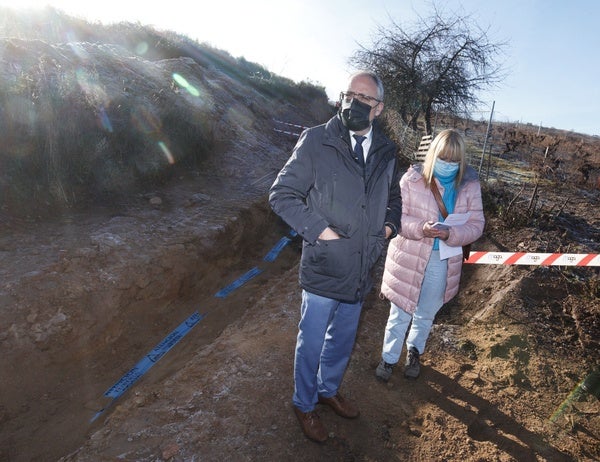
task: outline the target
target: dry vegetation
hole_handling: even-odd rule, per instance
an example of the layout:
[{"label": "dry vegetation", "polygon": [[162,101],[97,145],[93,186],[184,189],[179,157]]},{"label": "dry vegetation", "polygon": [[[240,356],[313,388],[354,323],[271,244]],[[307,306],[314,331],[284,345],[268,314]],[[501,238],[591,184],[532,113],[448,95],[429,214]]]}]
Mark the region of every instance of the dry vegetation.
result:
[{"label": "dry vegetation", "polygon": [[[10,214],[42,214],[44,209],[75,208],[101,202],[115,202],[145,187],[151,187],[171,179],[178,168],[197,168],[213,154],[227,149],[232,140],[245,135],[244,130],[272,128],[271,114],[262,107],[274,105],[289,106],[298,101],[323,105],[327,98],[322,89],[304,83],[296,84],[242,58],[234,59],[227,53],[174,34],[131,24],[121,24],[104,27],[91,25],[49,9],[37,15],[21,17],[7,10],[2,13],[0,52],[0,75],[2,83],[0,123],[3,128],[0,183],[2,187],[2,208]],[[244,113],[234,112],[231,107],[244,107]],[[37,210],[23,209],[22,204],[28,204]],[[229,80],[237,82],[228,87]]]},{"label": "dry vegetation", "polygon": [[[325,446],[306,442],[290,410],[292,354],[298,301],[296,241],[273,264],[260,263],[265,273],[230,298],[215,300],[215,292],[257,263],[288,229],[267,208],[265,193],[296,139],[273,131],[275,119],[307,126],[325,121],[332,114],[323,89],[305,83],[294,84],[244,60],[174,35],[127,23],[106,28],[79,22],[49,9],[48,16],[20,18],[2,13],[0,48],[1,113],[0,227],[0,348],[0,460],[129,461],[256,460],[345,460],[591,461],[600,459],[600,400],[577,387],[590,372],[600,368],[600,286],[598,268],[466,266],[462,293],[438,314],[421,381],[412,384],[397,376],[386,387],[373,380],[388,307],[373,294],[367,301],[357,344],[344,385],[349,395],[358,399],[363,413],[359,421],[347,422],[322,412],[333,436]],[[525,125],[495,124],[482,162],[481,155],[487,122],[442,118],[438,125],[460,129],[467,135],[472,164],[482,167],[487,230],[475,248],[504,251],[589,253],[600,252],[600,139],[586,135]],[[116,403],[107,403],[102,394],[195,309],[208,314],[191,335]],[[384,123],[409,156],[421,134],[410,134],[389,111]],[[107,405],[106,411],[92,424],[90,418]]]}]

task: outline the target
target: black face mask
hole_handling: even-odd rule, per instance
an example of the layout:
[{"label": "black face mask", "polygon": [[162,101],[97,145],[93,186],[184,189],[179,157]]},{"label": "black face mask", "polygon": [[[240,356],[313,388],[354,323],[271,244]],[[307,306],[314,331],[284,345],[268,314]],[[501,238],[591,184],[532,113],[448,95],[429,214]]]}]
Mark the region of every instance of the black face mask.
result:
[{"label": "black face mask", "polygon": [[356,99],[353,99],[349,107],[344,107],[343,103],[340,107],[339,114],[342,122],[345,127],[352,131],[361,131],[367,129],[371,123],[369,116],[372,108],[370,105],[361,102]]}]

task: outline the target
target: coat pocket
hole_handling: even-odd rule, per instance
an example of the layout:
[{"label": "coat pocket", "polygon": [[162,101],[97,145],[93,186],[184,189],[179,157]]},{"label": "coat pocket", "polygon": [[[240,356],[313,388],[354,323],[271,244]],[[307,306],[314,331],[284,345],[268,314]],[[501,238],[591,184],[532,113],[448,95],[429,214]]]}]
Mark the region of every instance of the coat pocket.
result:
[{"label": "coat pocket", "polygon": [[345,277],[353,271],[357,271],[353,267],[353,254],[348,247],[349,239],[340,238],[331,240],[317,240],[314,245],[307,244],[303,250],[305,258],[305,263],[311,267],[315,273],[340,279]]}]

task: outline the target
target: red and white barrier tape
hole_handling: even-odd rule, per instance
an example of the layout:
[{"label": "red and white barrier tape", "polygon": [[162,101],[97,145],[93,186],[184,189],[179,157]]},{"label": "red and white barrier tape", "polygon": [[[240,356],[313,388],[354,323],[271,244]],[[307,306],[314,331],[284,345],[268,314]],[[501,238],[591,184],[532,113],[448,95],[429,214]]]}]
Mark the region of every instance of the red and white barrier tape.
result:
[{"label": "red and white barrier tape", "polygon": [[276,131],[276,132],[290,135],[298,137],[300,136],[300,133],[296,133],[282,130],[276,129],[273,130]]},{"label": "red and white barrier tape", "polygon": [[600,254],[539,253],[511,252],[499,252],[471,251],[469,259],[464,263],[479,264],[523,265],[558,266],[600,266]]},{"label": "red and white barrier tape", "polygon": [[281,124],[298,128],[302,129],[306,129],[310,127],[308,127],[301,125],[294,124],[283,121],[278,120],[273,118],[274,122]]}]

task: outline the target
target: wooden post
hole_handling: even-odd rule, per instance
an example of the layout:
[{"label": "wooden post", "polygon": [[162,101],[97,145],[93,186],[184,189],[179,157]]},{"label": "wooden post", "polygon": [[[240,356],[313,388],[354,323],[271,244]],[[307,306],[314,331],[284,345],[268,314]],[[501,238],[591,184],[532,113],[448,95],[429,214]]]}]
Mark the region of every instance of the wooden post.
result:
[{"label": "wooden post", "polygon": [[484,158],[486,150],[486,145],[490,130],[495,105],[495,101],[493,101],[492,109],[490,115],[486,132],[480,163],[478,172],[481,176],[481,172]]},{"label": "wooden post", "polygon": [[491,164],[491,158],[493,146],[493,144],[490,144],[489,150],[488,153],[487,171],[486,174],[486,182],[488,181],[490,172]]}]

